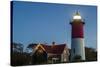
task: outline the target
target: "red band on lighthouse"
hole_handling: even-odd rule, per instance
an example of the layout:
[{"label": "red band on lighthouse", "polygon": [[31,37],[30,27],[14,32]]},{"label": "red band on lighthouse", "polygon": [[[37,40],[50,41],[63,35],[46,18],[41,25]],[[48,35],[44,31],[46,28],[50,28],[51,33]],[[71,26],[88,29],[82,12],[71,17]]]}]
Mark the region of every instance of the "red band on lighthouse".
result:
[{"label": "red band on lighthouse", "polygon": [[84,31],[83,30],[84,22],[73,22],[71,23],[72,27],[72,38],[84,38]]}]

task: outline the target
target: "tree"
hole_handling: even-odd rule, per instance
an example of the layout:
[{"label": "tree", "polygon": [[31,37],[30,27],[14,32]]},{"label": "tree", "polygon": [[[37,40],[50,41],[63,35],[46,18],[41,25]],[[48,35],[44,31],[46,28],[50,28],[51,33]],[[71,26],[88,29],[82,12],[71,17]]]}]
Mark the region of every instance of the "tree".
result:
[{"label": "tree", "polygon": [[12,48],[11,46],[12,52],[18,52],[22,53],[23,52],[23,48],[24,48],[23,44],[19,43],[13,43],[11,44]]},{"label": "tree", "polygon": [[33,49],[38,45],[34,43],[35,44],[32,43],[28,45],[26,49],[27,54],[28,53],[32,53]]},{"label": "tree", "polygon": [[85,51],[86,61],[97,61],[97,51],[95,49],[87,47],[85,47]]},{"label": "tree", "polygon": [[23,44],[19,43],[11,43],[11,64],[12,66],[16,66],[23,65],[25,61],[24,57],[25,58],[23,51],[23,47],[24,48]]}]

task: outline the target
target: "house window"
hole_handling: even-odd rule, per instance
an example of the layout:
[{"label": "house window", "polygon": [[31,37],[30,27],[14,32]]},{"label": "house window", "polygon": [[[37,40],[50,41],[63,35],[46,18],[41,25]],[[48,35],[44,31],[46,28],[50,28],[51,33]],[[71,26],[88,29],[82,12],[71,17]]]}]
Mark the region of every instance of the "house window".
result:
[{"label": "house window", "polygon": [[52,63],[58,63],[56,62],[60,59],[58,58],[52,58]]}]

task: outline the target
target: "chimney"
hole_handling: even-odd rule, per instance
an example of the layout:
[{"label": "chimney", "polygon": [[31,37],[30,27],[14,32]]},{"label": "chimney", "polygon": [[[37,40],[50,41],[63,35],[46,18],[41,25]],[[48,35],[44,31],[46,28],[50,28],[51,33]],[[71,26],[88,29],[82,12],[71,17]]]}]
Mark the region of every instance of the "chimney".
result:
[{"label": "chimney", "polygon": [[52,46],[56,45],[55,44],[54,40],[52,43]]}]

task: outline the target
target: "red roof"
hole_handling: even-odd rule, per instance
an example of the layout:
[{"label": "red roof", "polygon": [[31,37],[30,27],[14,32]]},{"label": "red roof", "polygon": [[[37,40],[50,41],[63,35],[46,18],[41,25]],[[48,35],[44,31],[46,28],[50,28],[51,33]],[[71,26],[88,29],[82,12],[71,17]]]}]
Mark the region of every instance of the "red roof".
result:
[{"label": "red roof", "polygon": [[49,46],[51,45],[46,45],[42,44],[42,45],[46,51],[47,53],[60,54],[64,51],[64,49],[66,46],[66,44],[53,45]]}]

